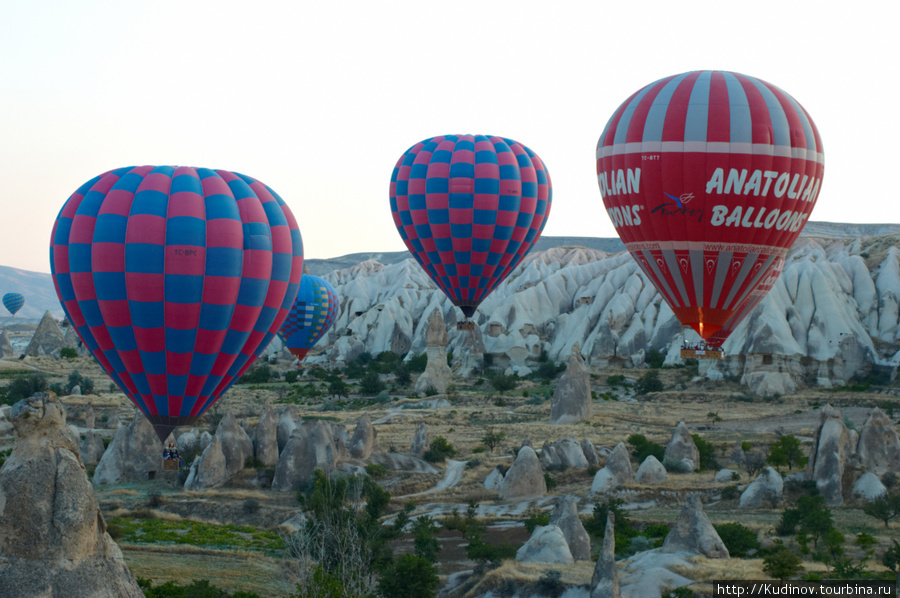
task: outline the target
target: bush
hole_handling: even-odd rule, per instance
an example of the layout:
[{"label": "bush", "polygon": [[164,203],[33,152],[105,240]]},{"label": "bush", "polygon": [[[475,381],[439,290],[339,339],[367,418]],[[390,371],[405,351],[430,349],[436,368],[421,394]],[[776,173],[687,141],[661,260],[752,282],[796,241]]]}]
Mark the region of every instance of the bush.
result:
[{"label": "bush", "polygon": [[691,473],[691,469],[687,462],[683,459],[677,459],[668,458],[663,460],[662,464],[668,473],[677,473],[682,474]]},{"label": "bush", "polygon": [[651,455],[657,458],[662,463],[665,451],[664,447],[656,443],[649,441],[645,436],[638,434],[632,434],[627,438],[627,443],[635,448],[632,454],[638,463],[642,463],[647,457]]},{"label": "bush", "polygon": [[756,533],[749,528],[737,522],[713,525],[728,550],[731,557],[745,558],[749,556],[751,551],[757,551],[760,547]]},{"label": "bush", "polygon": [[705,440],[697,434],[690,434],[698,450],[700,463],[698,465],[699,470],[715,470],[719,468],[715,456],[715,448],[713,444]]},{"label": "bush", "polygon": [[528,533],[531,534],[537,526],[545,526],[549,524],[550,520],[550,513],[538,511],[537,509],[532,508],[528,512],[526,517],[523,522]]},{"label": "bush", "polygon": [[268,364],[263,364],[245,373],[237,383],[244,384],[260,384],[269,382],[272,377],[272,370]]},{"label": "bush", "polygon": [[77,358],[77,350],[73,348],[69,347],[64,347],[60,349],[60,354],[61,358],[69,359],[69,360]]},{"label": "bush", "polygon": [[608,376],[607,381],[607,385],[613,387],[625,384],[626,378],[624,375],[619,374],[616,374]]},{"label": "bush", "polygon": [[501,393],[512,390],[517,386],[519,378],[515,374],[507,375],[498,373],[490,378],[491,385],[499,392]]},{"label": "bush", "polygon": [[557,482],[548,472],[544,472],[544,477],[546,485],[548,491],[552,490],[558,486]]},{"label": "bush", "polygon": [[645,373],[634,385],[635,393],[639,395],[644,395],[653,392],[661,392],[664,388],[663,383],[659,378],[659,374],[656,370],[652,370]]},{"label": "bush", "polygon": [[406,368],[409,372],[418,373],[424,372],[427,362],[427,354],[423,353],[412,355],[406,362]]},{"label": "bush", "polygon": [[541,596],[547,596],[551,598],[557,598],[563,594],[567,588],[566,584],[561,581],[561,572],[557,570],[549,570],[542,575],[536,583],[534,589],[537,594]]},{"label": "bush", "polygon": [[79,386],[81,394],[89,394],[93,393],[94,385],[92,380],[83,376],[76,370],[75,370],[69,374],[65,389],[68,394],[71,394],[76,386]]},{"label": "bush", "polygon": [[13,404],[18,401],[29,397],[38,392],[46,391],[48,387],[47,377],[41,373],[35,373],[13,378],[6,390],[6,395],[4,401],[8,404]]},{"label": "bush", "polygon": [[365,468],[366,473],[372,478],[379,479],[387,475],[388,471],[387,467],[381,464],[375,463],[368,463]]},{"label": "bush", "polygon": [[658,369],[662,367],[664,362],[664,357],[659,350],[655,349],[650,349],[647,353],[645,357],[645,362],[653,369]]},{"label": "bush", "polygon": [[431,443],[429,448],[425,453],[423,457],[427,462],[437,463],[445,461],[446,459],[456,455],[456,451],[452,445],[442,436],[437,436]]},{"label": "bush", "polygon": [[383,390],[384,390],[385,386],[381,380],[379,374],[373,371],[369,371],[365,373],[360,381],[360,386],[361,394],[368,395],[376,395]]},{"label": "bush", "polygon": [[290,370],[286,372],[284,376],[285,382],[291,384],[296,383],[300,373],[299,370],[293,369],[295,370]]}]

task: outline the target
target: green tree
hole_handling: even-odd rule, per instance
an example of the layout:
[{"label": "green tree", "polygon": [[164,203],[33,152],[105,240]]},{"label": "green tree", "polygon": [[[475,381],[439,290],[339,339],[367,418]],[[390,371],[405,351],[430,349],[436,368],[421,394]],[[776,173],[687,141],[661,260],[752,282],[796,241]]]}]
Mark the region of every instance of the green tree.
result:
[{"label": "green tree", "polygon": [[435,595],[440,584],[435,565],[427,559],[411,554],[404,554],[385,570],[378,582],[379,593],[386,597],[423,598],[431,598]]},{"label": "green tree", "polygon": [[442,548],[436,536],[440,528],[433,519],[427,515],[423,515],[414,520],[412,527],[412,531],[414,543],[414,550],[416,555],[433,563],[437,562],[437,556]]},{"label": "green tree", "polygon": [[38,392],[42,392],[48,390],[48,381],[46,376],[42,373],[35,373],[13,378],[6,390],[5,402],[11,404],[31,396]]},{"label": "green tree", "polygon": [[403,364],[399,364],[394,370],[395,375],[397,384],[401,386],[407,386],[411,381],[411,375],[409,370]]},{"label": "green tree", "polygon": [[71,360],[77,358],[77,350],[71,347],[64,347],[60,349],[60,357]]},{"label": "green tree", "polygon": [[491,385],[500,393],[502,394],[507,391],[513,390],[518,385],[518,376],[512,374],[508,376],[502,373],[498,373],[490,378]]},{"label": "green tree", "polygon": [[456,455],[456,451],[446,438],[442,436],[438,436],[432,440],[428,449],[423,456],[424,460],[434,463],[438,463]]},{"label": "green tree", "polygon": [[345,382],[340,378],[336,377],[331,379],[329,383],[329,395],[339,397],[347,397],[349,393],[349,388],[346,382]]},{"label": "green tree", "polygon": [[883,494],[864,506],[863,511],[865,514],[880,520],[884,522],[885,527],[888,528],[890,520],[900,515],[900,494],[888,495],[890,494]]},{"label": "green tree", "polygon": [[760,548],[756,533],[749,528],[739,523],[733,522],[713,525],[728,550],[730,556],[734,558],[744,558],[749,556],[750,552]]},{"label": "green tree", "polygon": [[662,445],[650,441],[644,436],[640,434],[632,434],[627,438],[627,443],[634,447],[632,454],[638,463],[642,463],[647,457],[651,455],[655,457],[662,463],[664,457],[665,449]]},{"label": "green tree", "polygon": [[384,383],[382,382],[378,373],[370,370],[365,373],[360,381],[360,389],[362,394],[367,395],[376,395],[383,390],[385,387]]},{"label": "green tree", "polygon": [[487,432],[481,439],[482,444],[489,450],[490,454],[492,454],[493,449],[500,445],[504,441],[506,436],[504,431],[494,431],[493,427],[489,427]]},{"label": "green tree", "polygon": [[661,392],[664,388],[663,384],[659,377],[659,372],[655,370],[651,370],[642,375],[634,385],[635,393],[639,395],[644,395],[653,392]]},{"label": "green tree", "polygon": [[794,468],[795,465],[799,467],[805,467],[808,459],[803,453],[801,446],[800,440],[791,434],[783,436],[770,447],[769,453],[766,462],[775,467],[787,466],[789,470]]},{"label": "green tree", "polygon": [[895,539],[892,540],[892,545],[887,549],[882,558],[882,564],[895,573],[895,587],[900,587],[900,543]]},{"label": "green tree", "polygon": [[705,440],[697,434],[690,434],[698,450],[699,456],[699,462],[698,466],[701,471],[718,469],[718,463],[715,458],[715,448],[713,444]]},{"label": "green tree", "polygon": [[94,389],[94,385],[92,380],[81,375],[77,370],[73,370],[68,377],[66,387],[66,392],[71,393],[77,385],[79,387],[82,394],[92,394]]},{"label": "green tree", "polygon": [[795,576],[803,570],[802,561],[799,557],[786,547],[781,546],[764,558],[764,562],[763,571],[774,579],[785,580]]}]

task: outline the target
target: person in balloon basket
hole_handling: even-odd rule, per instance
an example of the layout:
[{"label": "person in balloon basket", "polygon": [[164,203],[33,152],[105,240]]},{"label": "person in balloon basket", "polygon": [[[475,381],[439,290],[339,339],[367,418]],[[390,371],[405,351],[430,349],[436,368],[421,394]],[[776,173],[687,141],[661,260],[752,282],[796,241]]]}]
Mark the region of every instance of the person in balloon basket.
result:
[{"label": "person in balloon basket", "polygon": [[179,462],[179,468],[181,465],[181,459],[179,454],[177,448],[173,442],[170,442],[168,446],[164,448],[163,455],[163,460],[173,460]]}]

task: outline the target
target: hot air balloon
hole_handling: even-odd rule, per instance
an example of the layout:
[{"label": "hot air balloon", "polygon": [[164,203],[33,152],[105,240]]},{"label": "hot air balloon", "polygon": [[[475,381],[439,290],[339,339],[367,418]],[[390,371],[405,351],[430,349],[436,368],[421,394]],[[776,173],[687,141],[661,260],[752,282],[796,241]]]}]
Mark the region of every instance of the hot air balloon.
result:
[{"label": "hot air balloon", "polygon": [[552,191],[549,173],[540,158],[526,146],[507,138],[479,135],[446,135],[427,139],[414,145],[403,154],[393,170],[390,187],[390,202],[395,225],[411,253],[436,284],[467,317],[471,317],[478,306],[520,262],[540,236],[550,211]]},{"label": "hot air balloon", "polygon": [[2,302],[5,308],[14,316],[17,311],[19,311],[24,304],[24,297],[21,293],[11,292],[3,295]]},{"label": "hot air balloon", "polygon": [[298,292],[288,315],[277,333],[291,353],[301,360],[328,330],[336,317],[339,305],[336,293],[332,285],[324,279],[314,275],[304,274],[301,280]]},{"label": "hot air balloon", "polygon": [[177,426],[191,424],[239,378],[273,338],[288,313],[302,274],[302,242],[296,221],[284,201],[267,186],[251,177],[223,170],[167,166],[144,166],[115,169],[89,180],[67,199],[54,224],[50,250],[52,278],[65,313],[83,342],[112,379],[152,423],[162,441]]},{"label": "hot air balloon", "polygon": [[808,112],[792,97],[772,84],[741,74],[722,71],[695,71],[667,77],[644,87],[627,99],[615,112],[600,137],[596,150],[598,180],[605,208],[624,244],[683,324],[692,328],[713,347],[719,346],[759,301],[781,273],[787,251],[800,233],[817,200],[823,176],[824,160],[820,136]]}]

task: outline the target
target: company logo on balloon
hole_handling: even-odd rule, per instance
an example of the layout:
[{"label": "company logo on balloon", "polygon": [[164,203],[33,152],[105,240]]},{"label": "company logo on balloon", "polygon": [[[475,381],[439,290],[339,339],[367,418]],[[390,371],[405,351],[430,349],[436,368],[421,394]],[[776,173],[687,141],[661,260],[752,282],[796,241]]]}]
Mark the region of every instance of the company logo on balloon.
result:
[{"label": "company logo on balloon", "polygon": [[802,179],[800,173],[792,173],[757,169],[750,176],[747,181],[748,169],[731,168],[726,179],[723,168],[716,168],[706,185],[706,193],[748,195],[767,197],[771,189],[775,198],[780,198],[786,195],[790,199],[799,199],[809,202],[814,202],[818,194],[821,179],[803,174]]},{"label": "company logo on balloon", "polygon": [[635,194],[640,193],[640,186],[641,168],[614,169],[610,172],[602,171],[597,174],[602,196],[614,195]]}]

